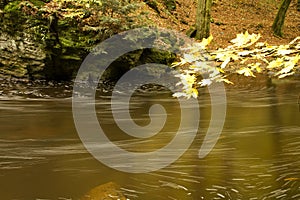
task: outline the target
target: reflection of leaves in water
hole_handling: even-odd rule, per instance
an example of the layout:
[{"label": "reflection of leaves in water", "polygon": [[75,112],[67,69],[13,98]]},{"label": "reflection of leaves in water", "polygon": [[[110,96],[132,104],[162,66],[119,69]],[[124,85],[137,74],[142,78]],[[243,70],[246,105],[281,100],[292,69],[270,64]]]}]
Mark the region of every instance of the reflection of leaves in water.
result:
[{"label": "reflection of leaves in water", "polygon": [[299,178],[291,177],[283,179],[286,181],[292,181],[299,180]]}]

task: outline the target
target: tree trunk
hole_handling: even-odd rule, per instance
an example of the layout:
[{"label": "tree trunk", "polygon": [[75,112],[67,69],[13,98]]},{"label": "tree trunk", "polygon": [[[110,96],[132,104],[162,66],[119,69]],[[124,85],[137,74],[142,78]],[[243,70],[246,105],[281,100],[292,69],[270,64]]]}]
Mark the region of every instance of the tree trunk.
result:
[{"label": "tree trunk", "polygon": [[196,26],[196,34],[195,38],[201,40],[201,39],[209,37],[210,33],[210,22],[211,16],[210,12],[211,10],[212,0],[198,0],[197,7]]},{"label": "tree trunk", "polygon": [[286,13],[291,2],[291,0],[283,0],[277,14],[272,26],[272,28],[274,35],[282,37],[282,29],[283,27],[286,14]]}]

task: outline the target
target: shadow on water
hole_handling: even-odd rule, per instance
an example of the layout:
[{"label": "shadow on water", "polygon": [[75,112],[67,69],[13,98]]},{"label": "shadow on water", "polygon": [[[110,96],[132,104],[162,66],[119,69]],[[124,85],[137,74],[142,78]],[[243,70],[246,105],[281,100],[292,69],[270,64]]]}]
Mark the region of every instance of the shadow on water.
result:
[{"label": "shadow on water", "polygon": [[[171,165],[158,171],[145,174],[130,174],[117,171],[102,164],[91,156],[82,144],[75,129],[72,115],[71,98],[17,98],[12,94],[0,96],[0,193],[1,199],[78,199],[91,189],[101,184],[113,182],[119,185],[121,193],[129,199],[140,199],[144,200],[165,199],[264,199],[300,199],[300,114],[297,103],[300,90],[299,82],[277,84],[276,86],[260,89],[227,89],[227,95],[228,103],[226,121],[222,134],[214,148],[206,158],[198,159],[198,152],[209,124],[211,107],[209,94],[203,88],[199,101],[201,115],[197,137],[183,156]],[[152,151],[162,147],[172,140],[180,121],[180,111],[178,102],[170,96],[169,92],[145,93],[138,94],[132,98],[130,109],[135,122],[140,125],[145,125],[150,122],[147,114],[150,106],[156,103],[162,104],[167,111],[168,120],[165,126],[159,134],[146,140],[137,139],[124,135],[116,125],[112,117],[109,97],[101,96],[96,101],[98,120],[108,134],[109,138],[122,148],[136,152]],[[62,92],[69,89],[62,85]],[[181,116],[188,119],[194,116]]]}]

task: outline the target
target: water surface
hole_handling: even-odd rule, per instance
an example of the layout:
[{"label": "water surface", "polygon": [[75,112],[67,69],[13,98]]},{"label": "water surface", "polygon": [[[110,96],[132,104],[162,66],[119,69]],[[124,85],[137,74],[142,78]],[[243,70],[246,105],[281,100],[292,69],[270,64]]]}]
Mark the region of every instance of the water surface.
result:
[{"label": "water surface", "polygon": [[[121,186],[121,190],[128,199],[152,200],[157,199],[176,199],[180,200],[207,199],[300,199],[300,115],[298,101],[300,90],[300,82],[293,82],[255,89],[227,89],[228,104],[225,125],[222,133],[215,147],[205,159],[198,159],[198,152],[209,124],[211,107],[209,94],[203,89],[199,101],[201,116],[199,123],[200,127],[196,138],[191,146],[179,160],[167,167],[155,172],[144,174],[133,174],[116,171],[104,165],[90,155],[81,142],[75,128],[72,115],[71,98],[29,98],[1,95],[0,102],[0,199],[78,199],[93,187],[112,181]],[[135,139],[122,133],[113,120],[108,95],[100,96],[96,101],[98,119],[110,139],[121,147],[131,151],[151,151],[162,147],[172,140],[180,121],[180,111],[178,102],[166,92],[146,93],[132,97],[131,107],[132,115],[137,124],[142,125],[149,123],[148,112],[149,106],[158,103],[164,105],[167,111],[168,121],[162,131],[157,135],[146,140]],[[182,116],[191,119],[194,116]]]}]

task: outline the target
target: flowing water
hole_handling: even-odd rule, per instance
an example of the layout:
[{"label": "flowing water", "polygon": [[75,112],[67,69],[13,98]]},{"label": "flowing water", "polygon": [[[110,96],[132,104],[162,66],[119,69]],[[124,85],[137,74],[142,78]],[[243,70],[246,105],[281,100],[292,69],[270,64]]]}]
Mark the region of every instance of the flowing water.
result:
[{"label": "flowing water", "polygon": [[[198,134],[190,147],[177,161],[162,169],[154,172],[133,174],[118,171],[110,168],[95,159],[84,147],[76,131],[73,119],[71,98],[21,98],[16,95],[1,95],[0,103],[0,199],[78,199],[95,186],[113,181],[118,184],[122,193],[129,199],[151,200],[156,199],[176,199],[180,200],[219,199],[300,199],[300,115],[298,101],[300,90],[300,82],[291,82],[264,88],[232,89],[227,89],[227,112],[225,124],[221,135],[215,147],[205,158],[199,159],[198,153],[209,124],[211,108],[209,93],[203,89],[199,98],[200,114]],[[145,140],[132,138],[122,133],[113,120],[109,100],[109,96],[103,95],[96,99],[96,108],[99,122],[110,139],[120,146],[125,148],[128,143],[135,144],[129,148],[133,151],[148,151],[161,148],[171,141],[180,121],[180,111],[178,102],[166,92],[136,94],[132,99],[131,104],[132,117],[137,124],[142,125],[149,123],[148,112],[149,106],[158,103],[164,106],[168,114],[167,122],[161,132],[156,136]],[[181,117],[192,119],[190,115]]]}]

